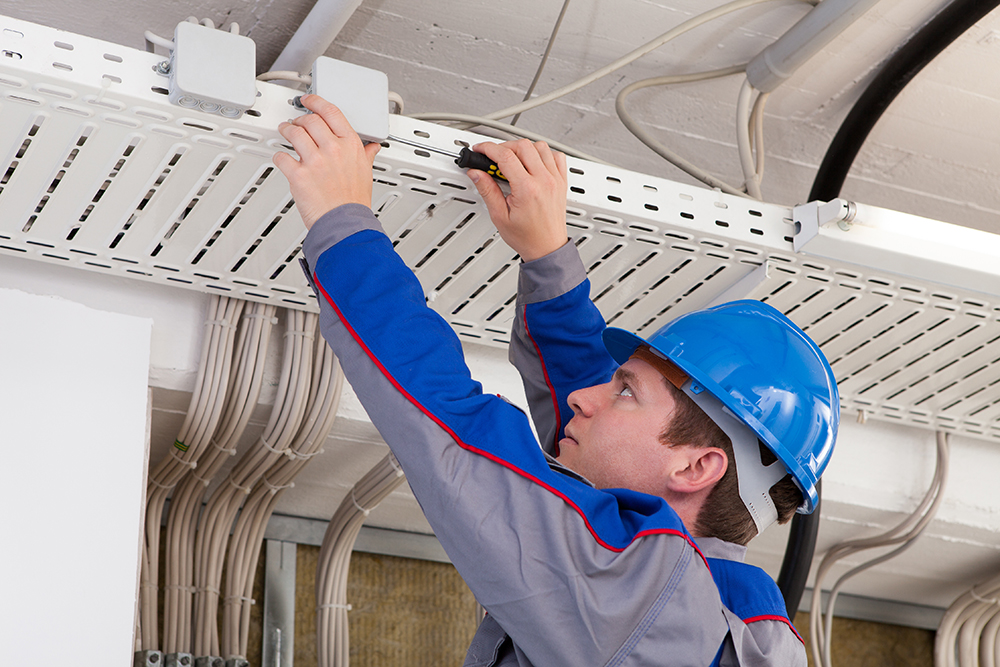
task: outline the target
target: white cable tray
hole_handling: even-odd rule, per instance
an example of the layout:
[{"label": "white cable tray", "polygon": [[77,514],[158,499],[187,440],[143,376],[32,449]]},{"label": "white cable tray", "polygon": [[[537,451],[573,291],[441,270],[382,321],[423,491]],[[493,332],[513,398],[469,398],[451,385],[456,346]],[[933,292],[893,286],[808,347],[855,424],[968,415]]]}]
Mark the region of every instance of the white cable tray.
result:
[{"label": "white cable tray", "polygon": [[[0,20],[0,253],[312,311],[318,306],[296,262],[305,232],[282,175],[270,164],[273,153],[287,148],[275,129],[279,122],[299,113],[288,104],[295,91],[261,81],[257,105],[238,121],[169,105],[165,92],[166,79],[152,70],[164,57],[7,18]],[[844,408],[872,417],[1000,440],[1000,298],[997,281],[941,280],[943,262],[908,256],[897,244],[880,250],[869,242],[863,255],[871,268],[794,252],[792,210],[571,158],[569,225],[589,272],[594,300],[610,323],[647,334],[677,315],[725,298],[760,298],[787,313],[823,347],[837,375]],[[513,317],[517,257],[497,236],[471,183],[448,157],[391,141],[376,160],[374,208],[402,257],[416,271],[430,302],[465,340],[506,346]],[[477,135],[393,115],[391,134],[453,152],[480,139]],[[846,232],[837,242],[850,251],[854,237]]]}]

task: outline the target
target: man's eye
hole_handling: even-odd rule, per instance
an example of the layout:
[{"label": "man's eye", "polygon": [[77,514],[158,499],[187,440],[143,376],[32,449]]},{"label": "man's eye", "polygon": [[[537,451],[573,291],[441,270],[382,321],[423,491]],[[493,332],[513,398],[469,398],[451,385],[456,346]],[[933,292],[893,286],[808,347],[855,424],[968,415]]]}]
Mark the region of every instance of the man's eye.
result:
[{"label": "man's eye", "polygon": [[621,391],[619,395],[622,396],[632,397],[633,393],[630,387],[626,386],[624,386]]}]

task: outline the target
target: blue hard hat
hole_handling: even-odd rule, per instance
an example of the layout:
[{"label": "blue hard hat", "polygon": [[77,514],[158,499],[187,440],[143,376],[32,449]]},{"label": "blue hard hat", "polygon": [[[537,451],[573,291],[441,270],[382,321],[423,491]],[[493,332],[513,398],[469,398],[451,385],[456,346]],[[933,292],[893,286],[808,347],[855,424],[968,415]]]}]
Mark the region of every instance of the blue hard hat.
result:
[{"label": "blue hard hat", "polygon": [[781,312],[760,301],[742,300],[683,315],[665,325],[647,340],[621,329],[609,328],[604,331],[603,340],[611,356],[620,364],[628,360],[638,347],[646,344],[674,363],[693,380],[717,398],[777,456],[802,492],[805,502],[799,511],[812,512],[818,501],[816,484],[831,458],[839,423],[839,395],[832,369],[817,345]]}]

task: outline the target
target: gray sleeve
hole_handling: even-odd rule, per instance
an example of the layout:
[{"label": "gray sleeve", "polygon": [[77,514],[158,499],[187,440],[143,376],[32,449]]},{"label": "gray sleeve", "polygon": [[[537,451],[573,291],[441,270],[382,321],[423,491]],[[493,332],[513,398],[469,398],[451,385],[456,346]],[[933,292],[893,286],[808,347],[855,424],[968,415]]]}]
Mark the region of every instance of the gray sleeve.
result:
[{"label": "gray sleeve", "polygon": [[572,242],[568,242],[559,249],[542,258],[521,264],[518,279],[517,305],[508,357],[521,376],[530,412],[543,449],[550,454],[554,453],[558,433],[562,425],[552,386],[548,379],[539,349],[531,337],[525,323],[525,306],[555,299],[581,284],[586,278],[585,269],[576,247]]},{"label": "gray sleeve", "polygon": [[759,620],[746,624],[730,611],[724,608],[725,613],[730,626],[730,635],[727,639],[720,666],[761,667],[806,667],[808,662],[804,645],[802,641],[785,622],[776,620]]},{"label": "gray sleeve", "polygon": [[323,252],[340,241],[360,231],[369,230],[383,232],[381,225],[369,207],[358,204],[346,204],[328,212],[315,222],[303,243],[303,253],[307,266],[306,276],[312,284],[312,277],[307,267],[316,267],[316,261]]}]

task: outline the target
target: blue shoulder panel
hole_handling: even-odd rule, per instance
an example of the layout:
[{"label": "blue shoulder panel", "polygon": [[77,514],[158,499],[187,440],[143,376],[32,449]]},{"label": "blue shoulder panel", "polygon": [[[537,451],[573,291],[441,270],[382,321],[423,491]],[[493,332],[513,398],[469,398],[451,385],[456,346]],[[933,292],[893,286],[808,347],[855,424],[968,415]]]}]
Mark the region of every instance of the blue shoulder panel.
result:
[{"label": "blue shoulder panel", "polygon": [[768,574],[757,567],[742,562],[713,558],[708,558],[709,566],[725,606],[745,622],[750,622],[754,619],[779,617],[788,623],[788,618],[784,600],[777,586]]}]

